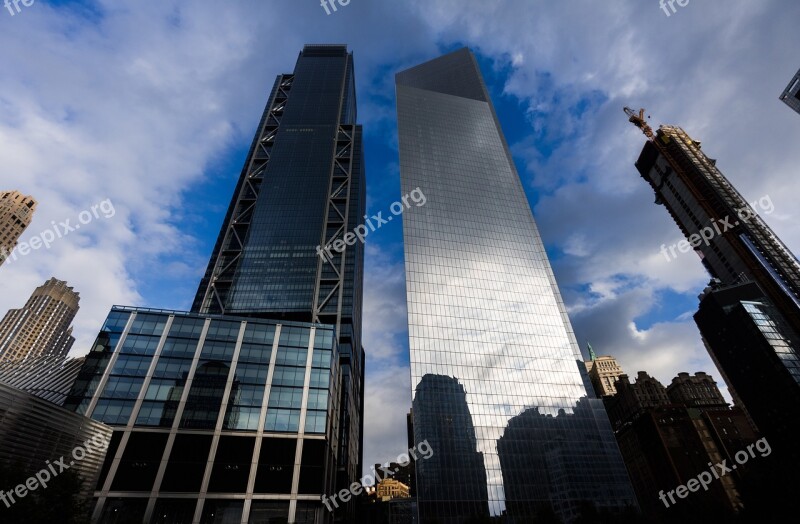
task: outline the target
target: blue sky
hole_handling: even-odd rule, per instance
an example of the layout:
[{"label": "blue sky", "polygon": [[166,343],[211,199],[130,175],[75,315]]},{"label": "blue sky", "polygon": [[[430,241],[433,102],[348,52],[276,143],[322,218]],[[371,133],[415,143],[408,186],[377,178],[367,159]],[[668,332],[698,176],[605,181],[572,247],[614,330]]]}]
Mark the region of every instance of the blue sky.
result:
[{"label": "blue sky", "polygon": [[[794,46],[800,5],[792,0],[695,0],[667,18],[656,0],[582,1],[353,0],[328,16],[316,0],[243,0],[235,2],[156,0],[37,1],[14,15],[0,9],[0,187],[35,195],[41,206],[23,240],[108,198],[115,204],[114,217],[98,219],[54,244],[0,268],[0,312],[20,306],[33,289],[51,276],[66,280],[82,294],[73,355],[85,353],[112,303],[182,309],[190,306],[275,75],[290,71],[304,43],[347,43],[355,55],[360,120],[365,130],[369,210],[384,211],[400,197],[393,73],[466,44],[476,52],[583,349],[589,340],[598,354],[615,354],[629,375],[645,369],[667,384],[679,371],[708,371],[723,385],[704,350],[691,317],[707,278],[693,253],[667,262],[658,249],[681,240],[678,230],[633,166],[645,138],[625,120],[622,106],[646,107],[654,123],[679,124],[692,134],[750,201],[769,195],[775,211],[763,217],[796,253],[800,250],[800,222],[797,217],[800,117],[778,101],[778,96],[800,65]],[[364,319],[367,359],[365,463],[394,459],[405,447],[405,414],[410,402],[401,221],[394,221],[368,237]]]}]

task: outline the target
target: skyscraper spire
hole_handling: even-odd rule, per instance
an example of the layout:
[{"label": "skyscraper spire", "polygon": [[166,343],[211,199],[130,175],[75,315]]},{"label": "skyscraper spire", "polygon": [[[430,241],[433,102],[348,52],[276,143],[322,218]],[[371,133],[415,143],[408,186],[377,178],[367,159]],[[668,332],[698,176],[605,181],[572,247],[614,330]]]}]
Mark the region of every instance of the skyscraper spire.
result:
[{"label": "skyscraper spire", "polygon": [[590,360],[592,361],[596,360],[596,355],[590,343],[587,342],[587,347],[589,352]]}]

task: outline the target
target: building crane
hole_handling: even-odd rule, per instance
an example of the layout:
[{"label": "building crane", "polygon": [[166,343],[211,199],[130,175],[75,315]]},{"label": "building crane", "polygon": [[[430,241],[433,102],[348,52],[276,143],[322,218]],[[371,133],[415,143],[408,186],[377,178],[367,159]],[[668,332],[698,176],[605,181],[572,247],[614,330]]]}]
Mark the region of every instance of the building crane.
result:
[{"label": "building crane", "polygon": [[624,107],[624,111],[629,117],[629,122],[633,123],[637,127],[641,129],[646,136],[650,139],[654,139],[654,134],[651,128],[647,123],[645,119],[645,108],[640,109],[638,114],[632,109],[628,107]]}]

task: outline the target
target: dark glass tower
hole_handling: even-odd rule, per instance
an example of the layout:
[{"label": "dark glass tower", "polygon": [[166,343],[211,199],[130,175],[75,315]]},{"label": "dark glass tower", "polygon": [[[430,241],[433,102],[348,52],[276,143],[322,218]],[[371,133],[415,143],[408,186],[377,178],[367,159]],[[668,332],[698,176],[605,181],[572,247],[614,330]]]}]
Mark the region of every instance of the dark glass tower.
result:
[{"label": "dark glass tower", "polygon": [[338,334],[342,371],[342,405],[338,485],[347,486],[361,476],[364,353],[361,344],[361,319],[364,246],[358,242],[341,252],[317,248],[330,245],[364,222],[366,188],[361,126],[356,124],[356,103],[353,58],[344,45],[308,45],[301,52],[293,73],[277,77],[204,277],[198,291],[191,311],[202,314],[220,314],[333,324]]},{"label": "dark glass tower", "polygon": [[[421,523],[505,522],[528,522],[553,511],[564,521],[573,521],[585,501],[615,512],[636,502],[602,402],[594,397],[566,311],[526,197],[474,56],[465,48],[402,72],[396,78],[402,191],[406,194],[418,187],[427,197],[426,205],[407,209],[403,216],[412,382],[414,439],[418,442],[428,438],[435,456],[417,463],[417,494]],[[539,459],[543,449],[549,454],[547,462]],[[521,486],[536,486],[535,490],[517,489]]]},{"label": "dark glass tower", "polygon": [[[694,318],[709,353],[722,374],[737,403],[741,402],[760,432],[769,442],[773,451],[771,456],[761,462],[770,473],[760,482],[763,487],[769,485],[775,494],[767,499],[775,501],[770,507],[778,507],[793,500],[792,491],[796,492],[796,470],[800,462],[800,450],[797,445],[797,437],[800,432],[800,342],[781,313],[766,299],[762,290],[752,281],[729,286],[711,285],[701,296],[700,307]],[[776,495],[787,489],[785,497]]]},{"label": "dark glass tower", "polygon": [[102,522],[288,522],[310,524],[354,521],[355,502],[339,503],[335,515],[321,501],[361,477],[364,359],[361,338],[363,245],[349,245],[342,251],[323,249],[363,223],[365,187],[360,125],[356,125],[353,58],[344,45],[305,46],[292,73],[277,77],[248,155],[209,264],[190,313],[114,306],[68,395],[65,407],[115,427],[109,451],[95,490],[94,520]]}]

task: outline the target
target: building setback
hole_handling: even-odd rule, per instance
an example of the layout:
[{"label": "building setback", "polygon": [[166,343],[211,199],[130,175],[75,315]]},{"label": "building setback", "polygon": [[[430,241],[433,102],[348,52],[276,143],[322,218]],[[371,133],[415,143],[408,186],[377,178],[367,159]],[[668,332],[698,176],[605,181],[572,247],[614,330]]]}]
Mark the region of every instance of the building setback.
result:
[{"label": "building setback", "polygon": [[0,196],[0,266],[4,263],[6,259],[10,257],[21,235],[29,225],[37,206],[37,202],[33,197],[24,195],[17,191],[1,191]]},{"label": "building setback", "polygon": [[[602,402],[589,392],[591,385],[531,211],[474,56],[465,48],[396,74],[396,84],[402,193],[407,194],[418,188],[427,196],[427,204],[403,212],[403,225],[413,400],[413,429],[415,443],[427,439],[435,453],[429,460],[416,462],[419,523],[460,523],[489,517],[524,523],[544,511],[556,512],[563,521],[576,519],[585,500],[614,512],[636,503]],[[535,461],[528,451],[527,420],[558,419],[559,430],[543,431],[537,446],[558,445],[558,458],[546,464],[554,469],[534,472],[524,467],[526,460]],[[554,478],[547,490],[531,491],[508,497],[515,488],[509,482],[536,483],[546,474]],[[581,469],[565,476],[560,467],[573,464],[582,457]],[[595,439],[592,447],[583,447],[588,433]]]},{"label": "building setback", "polygon": [[9,310],[0,323],[0,363],[6,362],[21,363],[28,359],[34,359],[51,356],[64,359],[74,343],[71,324],[79,308],[80,296],[65,282],[52,278],[35,290],[23,308]]}]

